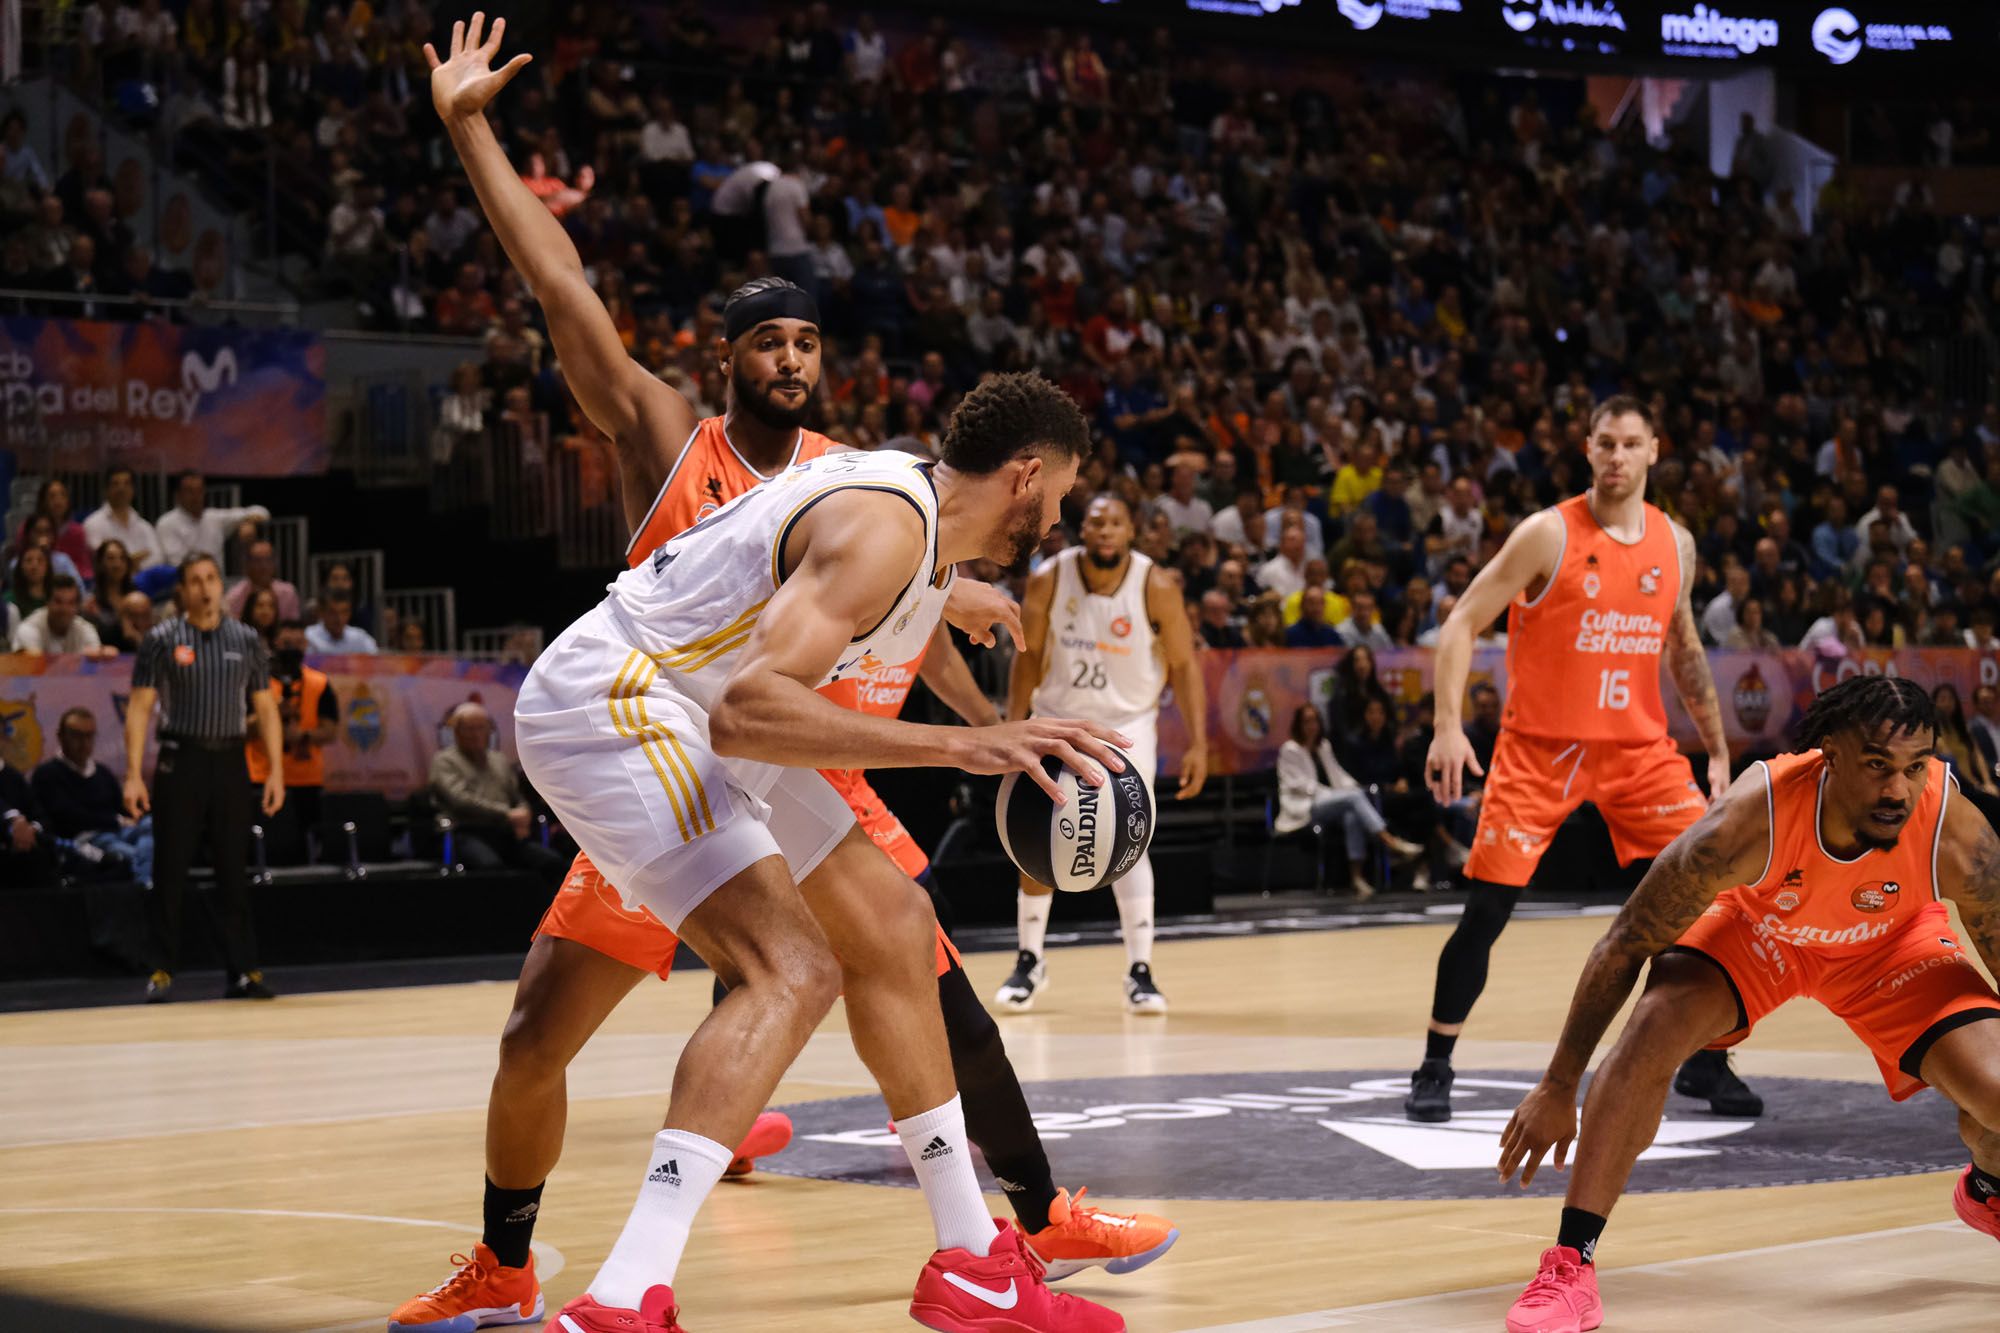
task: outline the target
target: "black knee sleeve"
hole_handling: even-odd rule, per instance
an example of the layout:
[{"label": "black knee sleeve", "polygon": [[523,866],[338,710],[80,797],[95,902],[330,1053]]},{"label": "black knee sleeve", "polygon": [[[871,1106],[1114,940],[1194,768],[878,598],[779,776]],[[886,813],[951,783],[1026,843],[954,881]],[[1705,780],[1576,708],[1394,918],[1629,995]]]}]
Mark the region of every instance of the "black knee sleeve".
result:
[{"label": "black knee sleeve", "polygon": [[963,969],[954,965],[938,979],[939,997],[969,1140],[979,1148],[1022,1223],[1031,1232],[1047,1226],[1047,1210],[1057,1194],[1049,1162],[995,1021],[980,1001]]},{"label": "black knee sleeve", "polygon": [[1486,982],[1491,948],[1502,932],[1520,898],[1522,889],[1474,880],[1469,882],[1471,892],[1459,923],[1441,951],[1435,983],[1432,1020],[1444,1024],[1463,1024]]}]

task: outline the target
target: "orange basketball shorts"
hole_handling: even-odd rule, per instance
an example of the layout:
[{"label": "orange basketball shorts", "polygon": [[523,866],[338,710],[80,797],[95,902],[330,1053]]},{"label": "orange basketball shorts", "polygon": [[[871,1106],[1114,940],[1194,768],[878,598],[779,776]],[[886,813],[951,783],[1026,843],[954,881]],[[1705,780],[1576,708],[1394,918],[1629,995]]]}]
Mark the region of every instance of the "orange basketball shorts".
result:
[{"label": "orange basketball shorts", "polygon": [[1797,946],[1764,929],[1752,916],[1731,904],[1717,903],[1695,922],[1674,947],[1702,955],[1723,969],[1737,995],[1740,1027],[1713,1045],[1718,1050],[1741,1042],[1764,1016],[1795,997],[1814,998],[1842,1020],[1873,1053],[1892,1099],[1904,1100],[1923,1088],[1921,1062],[1937,1038],[1966,1023],[2000,1016],[2000,1000],[1956,938],[1944,903],[1931,903],[1894,934],[1855,950],[1833,951]]},{"label": "orange basketball shorts", "polygon": [[1556,740],[1501,731],[1484,787],[1476,834],[1465,872],[1471,878],[1511,887],[1525,887],[1562,822],[1583,802],[1593,803],[1608,824],[1619,864],[1655,856],[1706,811],[1707,804],[1688,762],[1669,737],[1637,745]]},{"label": "orange basketball shorts", "polygon": [[[626,909],[616,888],[609,883],[585,854],[578,853],[564,881],[538,925],[535,933],[574,941],[636,969],[654,973],[663,980],[670,975],[679,942],[678,936],[650,911]],[[935,963],[938,976],[963,963],[940,925],[937,933]]]}]

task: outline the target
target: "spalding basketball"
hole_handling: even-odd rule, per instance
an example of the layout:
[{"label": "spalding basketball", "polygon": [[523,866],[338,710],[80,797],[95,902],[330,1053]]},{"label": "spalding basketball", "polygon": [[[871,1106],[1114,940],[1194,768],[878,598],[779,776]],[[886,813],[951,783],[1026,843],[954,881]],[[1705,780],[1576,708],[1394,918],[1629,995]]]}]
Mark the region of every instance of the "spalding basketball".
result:
[{"label": "spalding basketball", "polygon": [[1068,799],[1059,807],[1026,773],[1009,773],[1002,781],[995,807],[1001,843],[1018,868],[1030,878],[1062,890],[1079,892],[1106,886],[1127,873],[1147,850],[1156,824],[1151,791],[1127,754],[1113,748],[1126,765],[1120,772],[1109,772],[1102,787],[1086,783],[1054,757],[1044,758],[1043,767]]}]

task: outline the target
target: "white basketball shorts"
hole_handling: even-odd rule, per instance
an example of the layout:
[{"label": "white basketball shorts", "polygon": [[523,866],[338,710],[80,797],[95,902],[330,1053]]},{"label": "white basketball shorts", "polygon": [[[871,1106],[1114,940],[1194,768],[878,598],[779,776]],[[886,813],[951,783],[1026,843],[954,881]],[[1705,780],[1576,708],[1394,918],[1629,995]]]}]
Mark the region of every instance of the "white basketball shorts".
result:
[{"label": "white basketball shorts", "polygon": [[675,688],[606,607],[600,606],[573,623],[537,660],[517,696],[516,738],[524,773],[610,883],[616,885],[628,907],[645,906],[673,930],[723,882],[765,857],[784,856],[795,881],[804,879],[854,826],[853,812],[817,771],[721,758],[709,748],[707,712]]}]

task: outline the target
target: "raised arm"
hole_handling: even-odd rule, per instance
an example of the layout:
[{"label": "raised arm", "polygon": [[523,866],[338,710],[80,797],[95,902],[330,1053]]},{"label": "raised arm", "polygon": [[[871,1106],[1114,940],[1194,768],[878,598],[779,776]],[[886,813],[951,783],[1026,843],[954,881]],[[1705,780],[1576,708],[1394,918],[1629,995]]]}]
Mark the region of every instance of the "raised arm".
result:
[{"label": "raised arm", "polygon": [[710,716],[710,743],[717,754],[794,767],[851,768],[938,766],[991,775],[1022,769],[1060,801],[1055,783],[1041,770],[1041,756],[1054,755],[1089,780],[1101,781],[1101,764],[1117,765],[1105,743],[1124,739],[1095,723],[1039,720],[978,727],[933,726],[874,716],[840,707],[815,689],[858,634],[892,611],[924,549],[924,527],[906,502],[882,493],[854,490],[822,498],[795,526],[781,561],[792,568],[762,614]]},{"label": "raised arm", "polygon": [[1990,974],[2000,978],[2000,839],[1987,819],[1967,799],[1952,800],[1947,808],[1938,859],[1939,890],[1956,904],[1964,929]]},{"label": "raised arm", "polygon": [[1673,523],[1682,574],[1679,599],[1669,626],[1665,654],[1668,669],[1686,710],[1697,727],[1709,759],[1710,799],[1719,797],[1730,784],[1730,758],[1726,733],[1709,663],[1692,609],[1690,584],[1696,565],[1695,541],[1687,529]]},{"label": "raised arm", "polygon": [[1049,617],[1056,580],[1056,566],[1051,561],[1030,577],[1022,599],[1022,644],[1011,666],[1009,684],[1007,716],[1014,720],[1026,719],[1030,713],[1033,693],[1040,684],[1046,671],[1046,652]]},{"label": "raised arm", "polygon": [[449,60],[442,61],[426,43],[434,102],[486,216],[502,246],[542,306],[562,372],[588,418],[612,440],[619,458],[627,522],[636,530],[697,421],[692,407],[679,392],[650,374],[627,355],[610,316],[586,278],[577,250],[559,222],[520,180],[486,118],[487,104],[532,58],[524,52],[494,71],[489,63],[498,54],[506,22],[498,18],[482,44],[483,14],[475,13],[469,31],[463,22],[454,23]]},{"label": "raised arm", "polygon": [[1434,667],[1435,729],[1425,769],[1429,787],[1439,803],[1448,803],[1462,796],[1464,769],[1483,774],[1462,725],[1463,702],[1473,642],[1497,618],[1514,597],[1537,582],[1555,576],[1563,543],[1562,516],[1546,509],[1530,516],[1509,536],[1498,555],[1478,572],[1439,631]]},{"label": "raised arm", "polygon": [[1148,616],[1156,628],[1169,682],[1187,729],[1188,743],[1181,762],[1176,799],[1185,800],[1198,795],[1205,783],[1208,770],[1205,687],[1204,679],[1194,647],[1193,634],[1178,591],[1157,566],[1149,571],[1146,592]]}]

